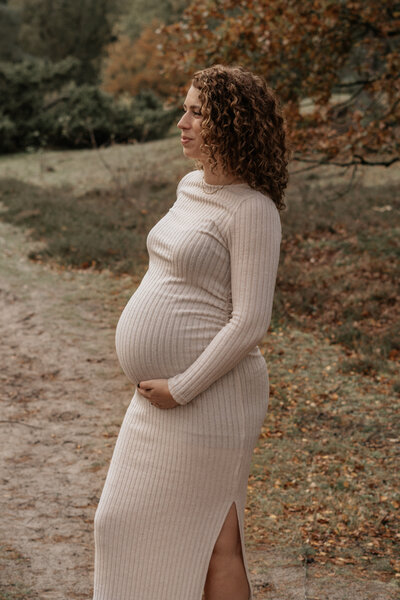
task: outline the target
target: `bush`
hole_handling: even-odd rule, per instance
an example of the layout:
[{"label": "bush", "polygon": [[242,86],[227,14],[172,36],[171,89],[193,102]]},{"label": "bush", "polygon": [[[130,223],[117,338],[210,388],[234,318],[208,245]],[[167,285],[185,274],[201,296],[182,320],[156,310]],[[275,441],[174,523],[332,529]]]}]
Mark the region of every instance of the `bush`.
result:
[{"label": "bush", "polygon": [[160,101],[151,93],[142,94],[127,104],[119,103],[113,100],[112,96],[91,85],[84,85],[73,89],[65,100],[56,104],[49,114],[49,120],[52,125],[48,141],[55,146],[84,147],[106,144],[113,142],[145,141],[164,137],[170,127],[175,116],[174,112],[164,110]]},{"label": "bush", "polygon": [[132,109],[134,116],[135,126],[141,130],[141,140],[152,140],[164,137],[177,117],[180,111],[176,109],[168,110],[164,110],[162,104],[155,94],[149,91],[143,91],[134,97],[132,104]]},{"label": "bush", "polygon": [[157,97],[151,92],[143,93],[127,102],[118,102],[94,85],[86,85],[78,86],[71,82],[78,63],[73,59],[67,59],[55,64],[39,59],[28,59],[15,64],[0,62],[0,152],[10,152],[32,147],[43,147],[48,145],[73,148],[92,147],[93,143],[97,145],[134,140],[145,141],[164,137],[176,116],[174,111],[166,111]]},{"label": "bush", "polygon": [[49,95],[60,94],[62,89],[70,81],[77,66],[76,60],[67,59],[56,64],[38,59],[29,59],[16,63],[0,62],[0,105],[2,111],[0,115],[0,126],[2,131],[6,131],[6,137],[0,136],[0,152],[6,152],[19,150],[31,145],[44,145],[47,138],[49,124],[46,117],[45,104]]},{"label": "bush", "polygon": [[13,141],[16,135],[16,126],[14,122],[6,115],[0,110],[0,142],[1,146],[5,151],[9,151],[13,149]]}]

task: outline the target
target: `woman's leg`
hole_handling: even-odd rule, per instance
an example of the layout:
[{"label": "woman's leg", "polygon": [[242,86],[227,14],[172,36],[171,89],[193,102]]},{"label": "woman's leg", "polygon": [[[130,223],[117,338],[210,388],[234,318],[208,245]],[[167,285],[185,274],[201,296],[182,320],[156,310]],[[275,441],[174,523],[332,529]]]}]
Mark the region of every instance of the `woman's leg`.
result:
[{"label": "woman's leg", "polygon": [[233,503],[226,518],[213,550],[210,562],[205,585],[205,600],[249,600],[250,595],[250,591],[243,561],[238,520],[235,503]]}]

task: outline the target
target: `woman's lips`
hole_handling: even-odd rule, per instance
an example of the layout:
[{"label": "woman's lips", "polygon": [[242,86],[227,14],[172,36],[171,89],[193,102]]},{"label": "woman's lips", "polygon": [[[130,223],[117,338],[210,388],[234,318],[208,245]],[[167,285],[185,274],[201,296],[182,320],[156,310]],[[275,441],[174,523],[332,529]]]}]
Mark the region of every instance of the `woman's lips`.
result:
[{"label": "woman's lips", "polygon": [[189,138],[184,136],[182,137],[181,138],[181,142],[182,144],[186,144],[192,140],[192,138]]}]

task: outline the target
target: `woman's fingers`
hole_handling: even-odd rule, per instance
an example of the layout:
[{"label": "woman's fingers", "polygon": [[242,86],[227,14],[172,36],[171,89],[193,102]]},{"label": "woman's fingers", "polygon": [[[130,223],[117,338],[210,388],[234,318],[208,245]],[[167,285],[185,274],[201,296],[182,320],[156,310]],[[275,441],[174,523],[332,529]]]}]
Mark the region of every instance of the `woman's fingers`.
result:
[{"label": "woman's fingers", "polygon": [[147,399],[150,399],[149,393],[150,392],[143,388],[138,384],[138,390],[141,395]]},{"label": "woman's fingers", "polygon": [[143,389],[141,390],[146,390],[146,391],[152,388],[151,387],[148,383],[146,386],[146,382],[139,382],[138,384],[138,388]]},{"label": "woman's fingers", "polygon": [[166,379],[158,379],[154,380],[141,381],[137,385],[139,393],[148,400],[154,406],[160,409],[168,409],[177,407],[179,404],[175,402],[169,391],[168,385]]},{"label": "woman's fingers", "polygon": [[147,393],[151,392],[154,388],[153,387],[150,383],[143,382],[139,382],[138,385],[139,390],[143,393]]}]

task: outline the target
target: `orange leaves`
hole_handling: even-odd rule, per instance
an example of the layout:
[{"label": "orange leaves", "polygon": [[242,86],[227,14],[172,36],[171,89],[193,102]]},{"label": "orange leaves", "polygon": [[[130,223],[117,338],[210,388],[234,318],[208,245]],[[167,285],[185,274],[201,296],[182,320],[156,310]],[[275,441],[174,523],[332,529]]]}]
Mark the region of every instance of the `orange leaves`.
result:
[{"label": "orange leaves", "polygon": [[[120,36],[118,40],[108,47],[108,54],[103,75],[103,89],[116,96],[127,94],[134,96],[141,91],[152,90],[160,96],[166,96],[171,88],[171,83],[166,76],[161,77],[161,70],[164,59],[159,44],[158,22],[154,22],[151,26],[144,29],[139,39],[133,42],[128,36]],[[174,83],[180,81],[174,78]]]},{"label": "orange leaves", "polygon": [[[213,1],[199,0],[188,7],[181,22],[161,29],[160,45],[167,58],[164,68],[164,73],[184,72],[188,78],[194,70],[218,62],[243,64],[264,75],[280,95],[286,108],[290,143],[298,154],[323,161],[367,163],[374,160],[376,154],[383,149],[387,156],[398,156],[394,114],[400,110],[397,100],[399,90],[398,73],[400,69],[398,48],[392,34],[399,26],[394,0],[390,0],[383,5],[380,0],[356,0],[341,3],[322,0],[304,3],[293,0],[273,0],[267,3],[261,0],[234,2],[227,0]],[[307,99],[314,104],[306,116],[299,112],[299,104]],[[339,104],[333,97],[339,91],[343,96]]]}]

